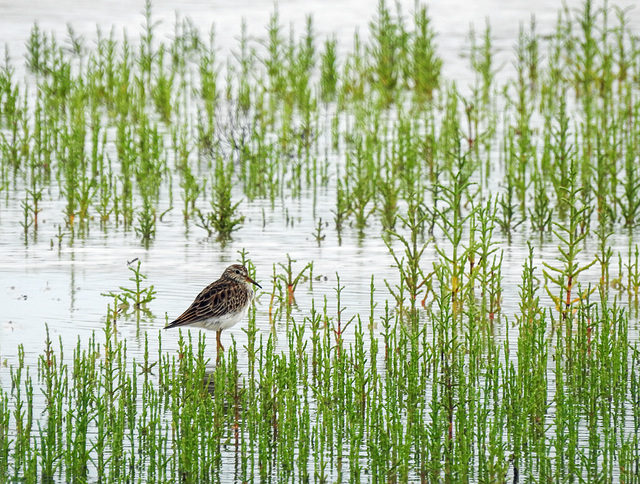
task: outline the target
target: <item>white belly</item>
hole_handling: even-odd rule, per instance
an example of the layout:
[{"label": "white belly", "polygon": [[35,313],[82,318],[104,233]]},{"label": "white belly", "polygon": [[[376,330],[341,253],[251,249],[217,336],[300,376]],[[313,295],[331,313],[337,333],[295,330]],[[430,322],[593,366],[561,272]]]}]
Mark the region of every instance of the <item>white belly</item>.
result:
[{"label": "white belly", "polygon": [[225,330],[237,324],[246,314],[248,307],[248,305],[239,311],[209,318],[193,324],[192,326],[196,326],[215,331]]}]

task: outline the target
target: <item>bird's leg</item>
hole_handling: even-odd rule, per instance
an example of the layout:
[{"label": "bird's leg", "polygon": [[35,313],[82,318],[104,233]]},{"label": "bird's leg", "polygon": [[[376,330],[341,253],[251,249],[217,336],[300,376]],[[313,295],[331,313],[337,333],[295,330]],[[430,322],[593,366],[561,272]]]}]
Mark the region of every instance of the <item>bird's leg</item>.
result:
[{"label": "bird's leg", "polygon": [[224,350],[224,349],[221,343],[221,334],[222,330],[218,330],[216,333],[217,351],[217,356],[216,363],[219,363],[221,355]]},{"label": "bird's leg", "polygon": [[224,348],[221,342],[221,336],[222,330],[219,330],[216,332],[217,348],[220,350],[224,351]]}]

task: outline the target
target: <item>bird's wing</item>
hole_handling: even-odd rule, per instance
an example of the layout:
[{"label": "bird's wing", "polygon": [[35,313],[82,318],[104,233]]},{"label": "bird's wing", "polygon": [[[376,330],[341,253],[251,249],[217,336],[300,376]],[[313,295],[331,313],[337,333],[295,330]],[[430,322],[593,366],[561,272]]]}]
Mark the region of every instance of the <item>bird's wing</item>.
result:
[{"label": "bird's wing", "polygon": [[187,310],[175,320],[164,328],[167,329],[179,326],[191,324],[208,318],[221,316],[228,312],[230,307],[238,305],[243,307],[246,303],[247,297],[246,291],[233,291],[235,284],[229,281],[223,280],[217,280],[205,288],[201,292]]}]

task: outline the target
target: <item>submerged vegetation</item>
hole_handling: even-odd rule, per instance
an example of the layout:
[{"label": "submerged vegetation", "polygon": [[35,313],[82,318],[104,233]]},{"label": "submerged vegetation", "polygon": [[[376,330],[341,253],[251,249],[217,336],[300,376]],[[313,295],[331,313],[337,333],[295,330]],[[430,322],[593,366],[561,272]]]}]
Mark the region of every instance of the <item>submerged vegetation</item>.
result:
[{"label": "submerged vegetation", "polygon": [[[586,0],[578,10],[561,9],[552,35],[541,36],[534,21],[520,29],[507,74],[498,76],[490,24],[470,37],[469,61],[473,82],[464,88],[446,78],[426,6],[406,13],[380,2],[366,37],[356,34],[342,55],[336,38],[317,39],[311,16],[301,32],[285,30],[275,9],[260,43],[244,28],[231,56],[220,59],[214,28],[203,35],[190,19],[176,18],[171,39],[159,38],[149,2],[142,34],[135,41],[98,31],[93,45],[70,30],[63,41],[34,25],[27,46],[25,81],[7,56],[0,70],[0,214],[10,206],[21,213],[20,237],[27,246],[44,237],[60,250],[94,234],[128,233],[151,251],[165,220],[177,221],[187,239],[196,230],[222,248],[249,224],[260,223],[241,213],[246,201],[284,212],[291,199],[306,204],[314,244],[326,246],[328,237],[380,238],[388,249],[395,280],[371,280],[369,312],[347,316],[338,269],[333,293],[298,311],[295,294],[305,282],[314,290],[314,263],[280,256],[273,265],[272,288],[250,311],[245,345],[233,341],[219,366],[209,367],[203,339],[181,332],[178,354],[145,351],[142,361],[131,359],[115,328],[121,317],[154,318],[147,306],[156,297],[139,264],[131,268],[133,287],[111,293],[102,333],[70,350],[47,335],[37,369],[25,365],[23,348],[16,363],[0,371],[0,481],[207,482],[228,481],[309,482],[550,482],[640,481],[640,351],[637,322],[640,273],[637,227],[640,222],[640,33],[632,29],[623,10]],[[518,287],[506,287],[503,275],[517,233],[528,239]],[[330,213],[317,213],[317,197],[333,200]],[[270,333],[257,330],[258,315],[274,327]],[[611,240],[622,233],[628,246],[623,250]],[[507,294],[515,311],[503,311]],[[241,262],[256,271],[243,251]]]}]

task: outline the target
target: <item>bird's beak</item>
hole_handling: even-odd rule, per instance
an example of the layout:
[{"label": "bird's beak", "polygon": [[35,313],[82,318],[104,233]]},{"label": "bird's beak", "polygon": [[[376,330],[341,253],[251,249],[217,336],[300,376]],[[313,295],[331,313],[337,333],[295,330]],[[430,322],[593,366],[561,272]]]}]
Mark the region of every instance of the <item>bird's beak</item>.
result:
[{"label": "bird's beak", "polygon": [[248,278],[247,276],[246,281],[251,283],[255,285],[261,289],[262,289],[261,285],[259,284],[249,277]]}]

